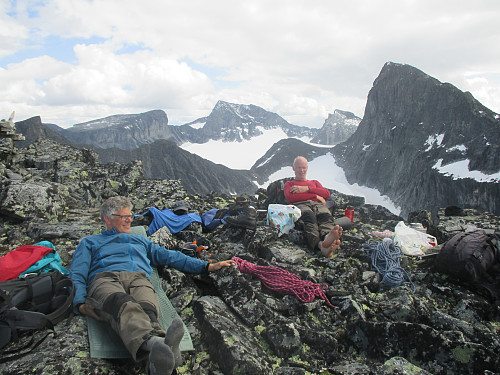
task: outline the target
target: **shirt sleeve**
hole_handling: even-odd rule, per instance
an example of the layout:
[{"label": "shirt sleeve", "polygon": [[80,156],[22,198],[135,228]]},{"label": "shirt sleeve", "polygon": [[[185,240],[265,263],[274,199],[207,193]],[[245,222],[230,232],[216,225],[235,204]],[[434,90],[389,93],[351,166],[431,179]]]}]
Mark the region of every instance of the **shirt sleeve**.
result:
[{"label": "shirt sleeve", "polygon": [[[310,200],[318,202],[320,201],[315,197],[318,195],[326,199],[330,197],[330,193],[328,189],[324,188],[317,180],[299,181],[292,180],[286,182],[284,190],[285,197],[290,204],[297,202],[307,201]],[[310,191],[302,193],[291,193],[290,190],[293,185],[308,186]]]},{"label": "shirt sleeve", "polygon": [[79,304],[85,303],[87,292],[87,281],[91,260],[91,249],[86,239],[85,238],[81,240],[76,249],[72,259],[70,271],[70,277],[73,282],[75,290],[75,293],[73,301],[73,309],[76,314],[80,314],[77,308]]},{"label": "shirt sleeve", "polygon": [[149,251],[152,264],[156,266],[163,265],[170,266],[180,271],[189,273],[198,274],[204,273],[209,262],[189,256],[177,250],[169,250],[150,241],[150,246]]},{"label": "shirt sleeve", "polygon": [[316,180],[313,180],[309,182],[313,182],[312,186],[310,186],[309,192],[322,197],[327,200],[330,196],[330,191],[322,186],[320,182]]}]

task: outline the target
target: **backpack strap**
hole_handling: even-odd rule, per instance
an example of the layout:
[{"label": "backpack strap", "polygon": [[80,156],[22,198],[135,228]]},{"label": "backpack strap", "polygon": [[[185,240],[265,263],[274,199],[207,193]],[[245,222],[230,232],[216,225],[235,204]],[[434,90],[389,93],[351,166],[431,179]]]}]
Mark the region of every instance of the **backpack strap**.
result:
[{"label": "backpack strap", "polygon": [[43,329],[48,328],[54,331],[54,325],[52,321],[44,314],[39,312],[19,310],[14,310],[14,309],[5,312],[3,316],[4,321],[10,325],[12,329],[12,333],[16,342],[17,336],[17,330],[20,329],[26,330],[37,329]]},{"label": "backpack strap", "polygon": [[73,281],[69,277],[65,277],[55,283],[55,291],[56,295],[59,291],[64,290],[68,293],[64,301],[52,312],[46,315],[51,322],[55,324],[59,322],[63,319],[67,317],[72,311],[72,306],[73,300],[75,293],[75,289]]},{"label": "backpack strap", "polygon": [[[56,335],[54,325],[69,315],[72,310],[71,308],[75,292],[73,281],[68,277],[57,272],[48,274],[44,277],[40,278],[33,282],[28,282],[29,287],[22,291],[21,296],[16,295],[16,302],[21,303],[25,302],[28,295],[31,296],[39,302],[53,302],[52,306],[58,306],[51,312],[46,314],[35,311],[19,310],[14,307],[2,313],[2,321],[9,326],[13,341],[18,342],[18,330],[32,330],[49,329],[50,331],[42,338],[33,344],[34,336],[32,336],[31,341],[23,347],[2,352],[2,358],[0,358],[0,363],[2,363],[19,358],[31,352],[38,346],[51,334]],[[19,352],[31,346],[30,350],[26,352],[20,353]],[[6,358],[5,354],[17,353]]]},{"label": "backpack strap", "polygon": [[[51,334],[55,335],[55,331],[51,331],[46,334],[40,339],[34,343],[34,331],[30,340],[27,344],[20,348],[16,348],[11,350],[2,351],[2,355],[0,358],[0,364],[5,363],[12,360],[18,359],[32,352],[36,348]],[[19,352],[29,348],[29,350],[24,352]],[[14,355],[6,356],[10,354]]]},{"label": "backpack strap", "polygon": [[496,261],[500,264],[500,232],[495,232],[489,236],[488,242],[490,243],[494,253]]}]

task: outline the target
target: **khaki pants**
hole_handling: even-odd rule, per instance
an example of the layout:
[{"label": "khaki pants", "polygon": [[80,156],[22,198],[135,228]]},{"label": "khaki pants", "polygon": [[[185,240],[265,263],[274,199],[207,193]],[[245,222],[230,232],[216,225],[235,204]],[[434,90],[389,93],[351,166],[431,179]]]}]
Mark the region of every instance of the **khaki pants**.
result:
[{"label": "khaki pants", "polygon": [[142,344],[152,336],[153,329],[152,324],[158,318],[158,300],[155,291],[145,272],[122,272],[102,272],[98,274],[88,289],[86,303],[94,306],[98,316],[109,323],[114,331],[119,335],[127,349],[135,360],[138,360],[138,353]]},{"label": "khaki pants", "polygon": [[297,202],[293,204],[301,210],[301,217],[300,219],[303,223],[308,246],[312,250],[318,250],[317,244],[323,240],[328,233],[335,227],[334,220],[329,209],[322,204],[314,201],[305,201],[303,202]]}]

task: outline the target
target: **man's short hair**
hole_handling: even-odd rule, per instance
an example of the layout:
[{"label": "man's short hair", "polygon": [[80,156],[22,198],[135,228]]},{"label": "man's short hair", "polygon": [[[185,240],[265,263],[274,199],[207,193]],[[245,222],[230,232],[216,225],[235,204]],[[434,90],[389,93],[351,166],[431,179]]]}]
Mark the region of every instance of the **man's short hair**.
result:
[{"label": "man's short hair", "polygon": [[121,209],[126,208],[132,209],[132,203],[128,198],[120,196],[116,196],[107,199],[101,206],[100,211],[100,216],[103,221],[105,216],[109,217],[114,214]]}]

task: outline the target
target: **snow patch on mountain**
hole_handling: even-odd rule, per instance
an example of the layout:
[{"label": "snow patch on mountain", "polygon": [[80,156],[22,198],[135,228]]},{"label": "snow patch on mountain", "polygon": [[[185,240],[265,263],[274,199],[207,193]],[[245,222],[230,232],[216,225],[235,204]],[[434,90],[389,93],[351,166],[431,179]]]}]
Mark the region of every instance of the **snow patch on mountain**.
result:
[{"label": "snow patch on mountain", "polygon": [[444,134],[436,134],[434,135],[430,135],[426,141],[425,140],[425,145],[427,145],[428,146],[426,150],[425,149],[426,152],[432,149],[435,144],[438,148],[440,146],[443,140],[444,136]]},{"label": "snow patch on mountain", "polygon": [[206,121],[197,121],[199,122],[190,123],[189,126],[194,129],[199,129],[203,128],[203,127],[206,123]]},{"label": "snow patch on mountain", "polygon": [[259,158],[267,152],[272,145],[282,139],[288,137],[281,128],[275,128],[273,129],[261,129],[263,133],[261,135],[254,137],[249,140],[243,140],[240,142],[225,142],[222,140],[210,140],[205,143],[185,143],[180,146],[182,149],[218,164],[222,164],[231,169],[249,170]]},{"label": "snow patch on mountain", "polygon": [[475,180],[479,182],[500,182],[500,172],[493,174],[486,174],[480,171],[474,170],[470,170],[469,167],[470,160],[466,159],[444,165],[442,165],[443,159],[439,159],[432,168],[438,170],[442,174],[447,176],[451,176],[454,180],[461,179],[470,178]]},{"label": "snow patch on mountain", "polygon": [[[309,161],[308,166],[309,166],[307,175],[309,179],[317,179],[324,187],[338,191],[342,193],[352,195],[364,197],[367,204],[371,204],[383,206],[396,215],[400,215],[401,208],[397,206],[386,196],[381,195],[378,190],[354,184],[349,184],[345,176],[343,169],[338,166],[335,159],[332,154],[328,153],[313,160]],[[269,183],[286,177],[293,177],[294,173],[291,166],[282,168],[282,169],[272,174],[266,182],[258,187],[262,188],[266,188]]]}]

